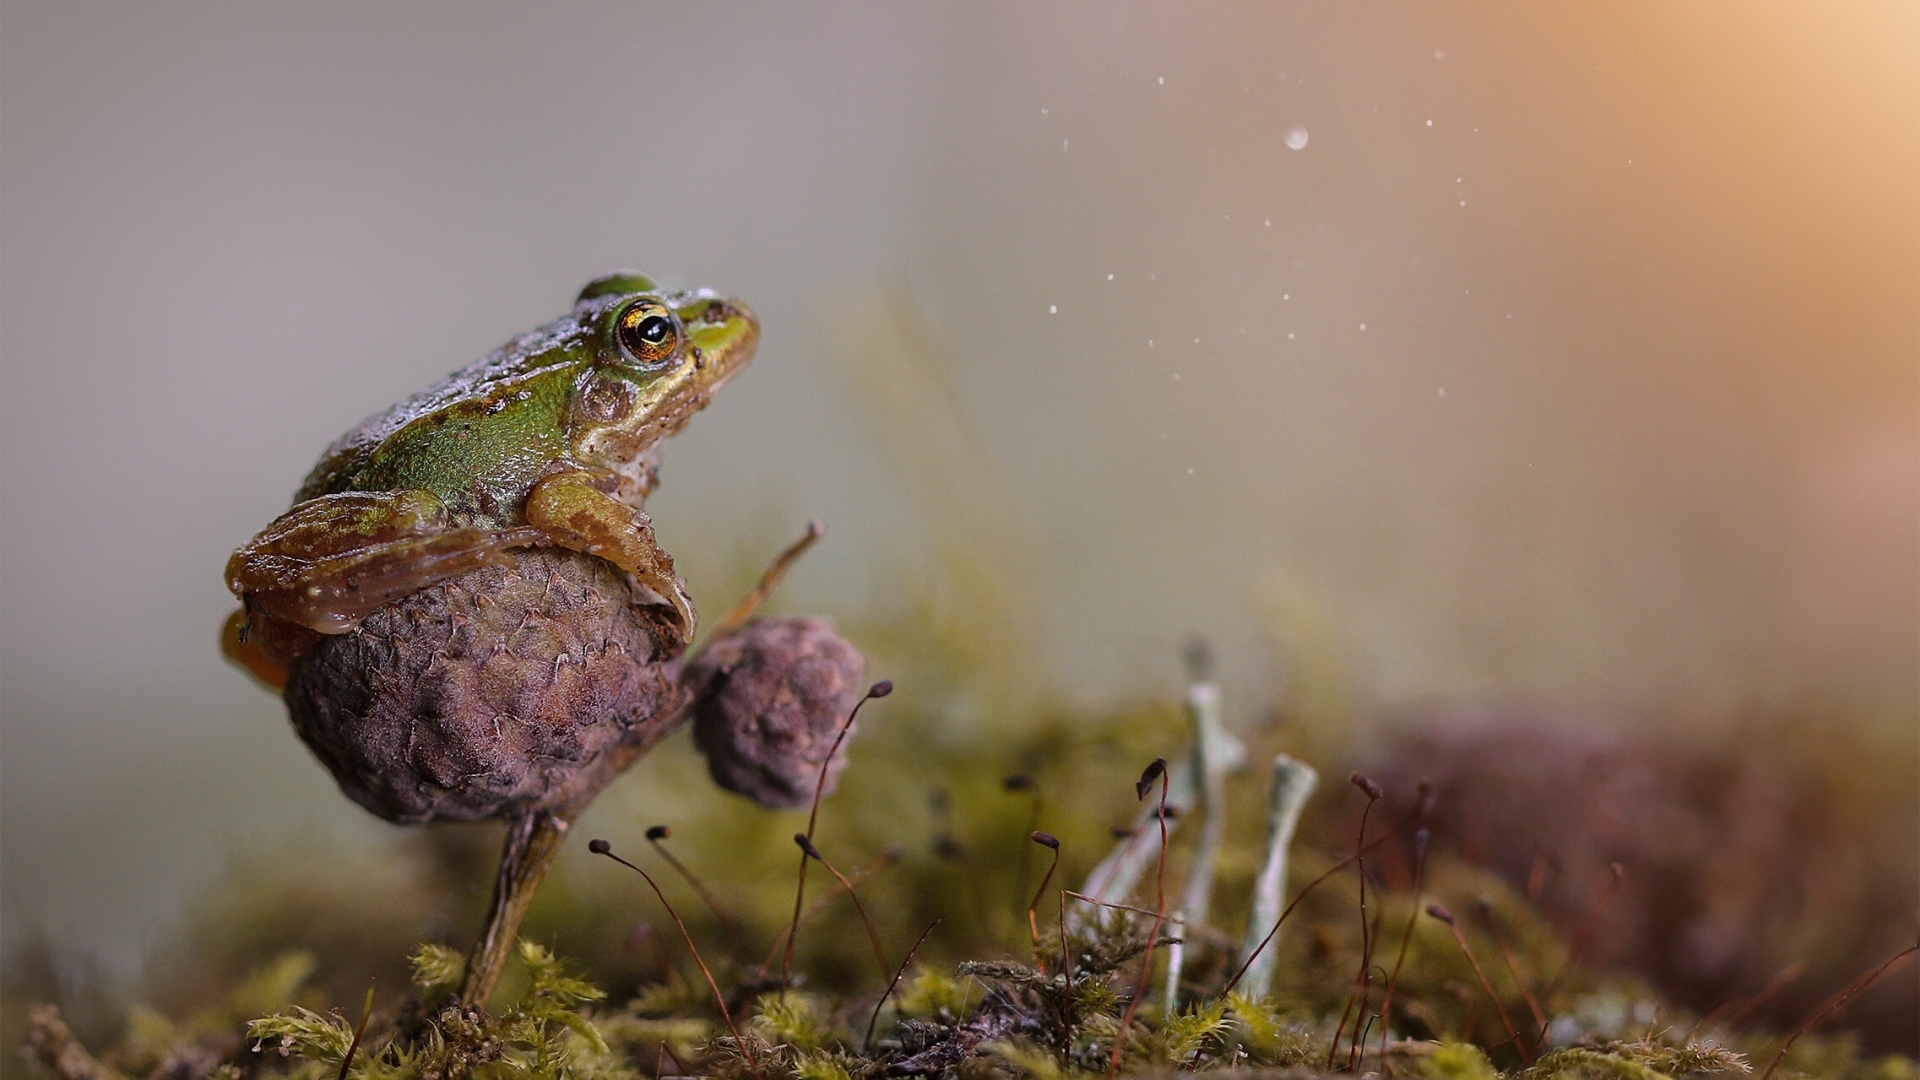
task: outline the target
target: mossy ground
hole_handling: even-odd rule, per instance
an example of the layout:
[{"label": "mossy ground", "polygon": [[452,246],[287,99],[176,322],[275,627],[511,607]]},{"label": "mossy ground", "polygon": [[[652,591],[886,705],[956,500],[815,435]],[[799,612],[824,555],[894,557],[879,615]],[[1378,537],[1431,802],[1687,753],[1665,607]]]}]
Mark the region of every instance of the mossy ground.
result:
[{"label": "mossy ground", "polygon": [[[1400,852],[1414,822],[1375,819],[1369,837],[1401,831],[1371,864],[1364,931],[1358,873],[1336,865],[1353,851],[1361,790],[1341,782],[1336,741],[1304,722],[1274,722],[1246,734],[1255,762],[1284,750],[1321,753],[1324,780],[1295,845],[1289,897],[1325,873],[1277,937],[1278,978],[1262,1000],[1226,992],[1264,838],[1264,794],[1252,768],[1232,779],[1211,926],[1189,929],[1183,1000],[1168,1011],[1156,969],[1143,1002],[1127,1016],[1153,918],[1072,902],[1063,975],[1059,888],[1076,887],[1139,808],[1133,785],[1143,762],[1179,754],[1187,725],[1171,702],[1099,711],[1038,707],[991,724],[955,720],[973,697],[951,680],[940,693],[914,692],[915,675],[940,688],[940,672],[908,670],[896,695],[871,706],[843,788],[825,802],[814,841],[827,860],[854,880],[874,937],[831,875],[814,863],[787,991],[779,989],[805,813],[772,814],[708,789],[684,740],[658,751],[583,821],[528,924],[516,969],[484,1014],[450,1003],[497,839],[488,829],[427,830],[388,852],[345,855],[312,850],[240,863],[184,928],[153,1001],[108,1018],[76,1008],[79,1038],[43,1012],[29,1029],[38,1060],[69,1076],[342,1076],[370,1078],[709,1075],[745,1080],[835,1080],[908,1074],[1039,1078],[1223,1070],[1277,1077],[1363,1072],[1445,1078],[1736,1075],[1764,1070],[1782,1045],[1781,1033],[1700,1022],[1631,979],[1584,970],[1565,930],[1548,925],[1503,881],[1436,850],[1416,895]],[[1908,1059],[1862,1057],[1849,1037],[1814,1033],[1799,1039],[1775,1075],[1896,1078],[1920,1075]],[[685,921],[727,1004],[724,1015],[673,922],[638,875],[584,851],[593,834],[652,873]],[[1164,871],[1169,898],[1185,878],[1195,828],[1178,821]],[[1028,837],[1037,828],[1060,838],[1060,864],[1034,913],[1041,944],[1033,947],[1027,910],[1053,855]],[[718,902],[711,907],[642,834],[656,823],[672,827],[660,845],[687,865]],[[1425,907],[1449,907],[1473,957]],[[8,1005],[18,1026],[29,988],[16,972]],[[1133,892],[1134,906],[1158,905],[1157,872]],[[1388,978],[1395,986],[1389,1015],[1379,1016]],[[932,925],[907,966],[904,953]]]}]

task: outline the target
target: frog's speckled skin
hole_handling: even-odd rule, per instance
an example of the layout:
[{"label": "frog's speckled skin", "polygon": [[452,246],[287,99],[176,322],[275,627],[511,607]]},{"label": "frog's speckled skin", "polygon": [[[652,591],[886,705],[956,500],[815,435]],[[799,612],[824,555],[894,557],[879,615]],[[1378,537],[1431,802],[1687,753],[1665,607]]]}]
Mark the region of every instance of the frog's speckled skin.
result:
[{"label": "frog's speckled skin", "polygon": [[[333,445],[300,488],[295,505],[234,555],[228,566],[229,585],[248,607],[324,634],[345,633],[383,604],[485,565],[499,565],[511,549],[554,545],[606,558],[672,605],[682,639],[691,639],[694,613],[641,507],[653,486],[659,449],[752,356],[758,337],[757,321],[744,305],[705,290],[665,295],[645,276],[624,271],[590,282],[571,311],[361,424]],[[229,641],[229,650],[259,674],[293,658],[243,656],[245,642]]]}]

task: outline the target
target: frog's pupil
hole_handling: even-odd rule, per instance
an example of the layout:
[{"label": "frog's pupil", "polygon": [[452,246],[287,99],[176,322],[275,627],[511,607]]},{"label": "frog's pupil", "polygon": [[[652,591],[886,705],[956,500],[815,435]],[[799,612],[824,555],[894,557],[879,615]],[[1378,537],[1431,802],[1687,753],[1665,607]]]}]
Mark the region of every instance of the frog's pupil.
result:
[{"label": "frog's pupil", "polygon": [[618,336],[621,344],[634,360],[644,364],[657,363],[671,355],[677,340],[677,328],[670,317],[657,311],[648,312],[643,309],[627,311],[620,320]]}]

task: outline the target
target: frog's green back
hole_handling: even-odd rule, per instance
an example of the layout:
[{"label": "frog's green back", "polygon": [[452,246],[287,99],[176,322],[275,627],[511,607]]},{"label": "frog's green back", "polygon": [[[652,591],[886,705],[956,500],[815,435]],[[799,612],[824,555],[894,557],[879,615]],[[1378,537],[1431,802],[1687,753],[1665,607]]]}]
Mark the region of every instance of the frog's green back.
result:
[{"label": "frog's green back", "polygon": [[455,512],[502,520],[517,509],[517,501],[540,470],[565,453],[565,416],[574,379],[591,358],[592,312],[577,310],[516,340],[363,422],[332,445],[303,483],[295,502],[337,492],[419,488],[436,492]]}]

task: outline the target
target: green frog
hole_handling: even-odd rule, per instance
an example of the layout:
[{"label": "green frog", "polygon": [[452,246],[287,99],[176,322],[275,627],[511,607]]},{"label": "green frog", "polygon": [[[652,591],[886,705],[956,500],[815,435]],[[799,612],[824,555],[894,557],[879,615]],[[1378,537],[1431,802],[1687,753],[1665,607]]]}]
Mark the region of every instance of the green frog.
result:
[{"label": "green frog", "polygon": [[262,614],[320,634],[346,634],[383,604],[491,564],[504,562],[512,549],[557,545],[611,561],[672,609],[672,625],[683,645],[693,637],[695,612],[644,511],[662,447],[755,352],[759,324],[746,305],[708,290],[666,293],[645,275],[627,270],[597,278],[582,290],[572,310],[366,421],[336,441],[305,480],[292,507],[232,555],[226,570],[228,585],[245,605],[228,624],[227,653],[270,684],[282,685],[292,656],[249,639],[249,627]]}]

